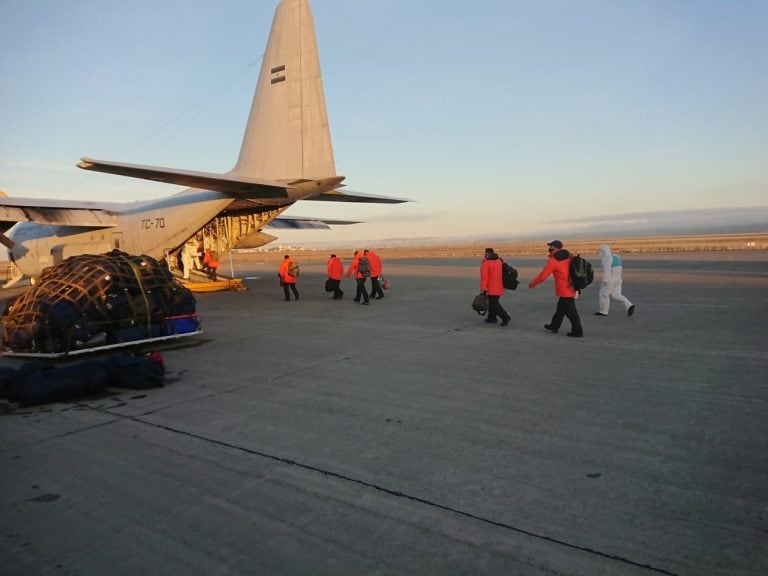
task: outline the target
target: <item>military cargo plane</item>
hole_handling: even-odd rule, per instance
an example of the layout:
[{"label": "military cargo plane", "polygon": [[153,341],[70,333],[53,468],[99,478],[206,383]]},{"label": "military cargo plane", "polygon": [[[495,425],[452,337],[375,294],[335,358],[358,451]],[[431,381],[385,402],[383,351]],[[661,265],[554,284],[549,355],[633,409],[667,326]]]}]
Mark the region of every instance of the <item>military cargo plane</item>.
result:
[{"label": "military cargo plane", "polygon": [[290,206],[299,200],[383,203],[402,203],[404,199],[341,191],[345,177],[336,174],[312,15],[308,0],[282,0],[276,9],[238,160],[233,168],[227,173],[211,173],[82,158],[78,165],[82,169],[151,180],[190,187],[166,198],[130,203],[109,203],[0,197],[0,242],[7,247],[18,274],[5,285],[13,284],[23,277],[37,278],[44,269],[74,255],[105,252],[115,249],[161,259],[208,230],[225,248],[253,248],[269,243],[276,238],[263,232],[263,228],[326,228],[330,225],[357,223],[351,221],[279,216]]}]

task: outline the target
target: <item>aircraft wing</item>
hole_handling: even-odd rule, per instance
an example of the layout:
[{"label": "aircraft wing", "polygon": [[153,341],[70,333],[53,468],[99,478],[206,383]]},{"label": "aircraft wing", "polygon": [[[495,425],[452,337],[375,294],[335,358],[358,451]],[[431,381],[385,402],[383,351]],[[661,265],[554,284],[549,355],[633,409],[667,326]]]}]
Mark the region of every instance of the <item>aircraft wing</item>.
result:
[{"label": "aircraft wing", "polygon": [[329,229],[331,225],[339,225],[356,224],[361,223],[358,221],[320,218],[302,217],[294,217],[280,216],[273,219],[267,226],[268,228],[289,229]]},{"label": "aircraft wing", "polygon": [[97,228],[112,227],[116,225],[116,217],[112,210],[117,206],[113,204],[82,201],[63,201],[33,198],[10,198],[6,196],[0,196],[0,243],[10,249],[15,245],[4,233],[18,222],[32,222],[44,225],[61,225]]},{"label": "aircraft wing", "polygon": [[41,224],[81,226],[98,228],[105,227],[111,227],[116,225],[116,217],[114,213],[121,205],[120,204],[83,201],[63,201],[47,199],[30,198],[0,197],[0,223],[8,227],[17,222],[28,221]]},{"label": "aircraft wing", "polygon": [[213,190],[232,195],[258,199],[289,198],[285,183],[264,179],[257,179],[238,175],[201,172],[123,163],[82,158],[77,165],[81,169],[150,180],[205,190]]}]

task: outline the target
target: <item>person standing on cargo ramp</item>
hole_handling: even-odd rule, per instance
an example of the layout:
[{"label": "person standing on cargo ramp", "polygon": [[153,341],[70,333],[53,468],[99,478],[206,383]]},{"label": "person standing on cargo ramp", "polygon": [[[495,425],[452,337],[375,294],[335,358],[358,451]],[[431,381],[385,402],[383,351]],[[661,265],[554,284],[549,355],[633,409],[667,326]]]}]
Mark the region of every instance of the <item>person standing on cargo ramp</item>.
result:
[{"label": "person standing on cargo ramp", "polygon": [[500,304],[500,298],[504,291],[502,279],[502,261],[492,248],[486,248],[480,270],[480,290],[488,296],[489,307],[488,308],[488,316],[485,322],[495,324],[497,321],[497,316],[501,318],[501,327],[506,326],[510,320],[510,316]]},{"label": "person standing on cargo ramp", "polygon": [[197,251],[197,247],[190,241],[186,241],[182,248],[181,255],[183,270],[183,279],[189,279],[191,271],[194,266],[194,261]]},{"label": "person standing on cargo ramp", "polygon": [[298,271],[298,265],[289,255],[285,255],[278,274],[280,278],[283,288],[286,301],[290,301],[289,288],[293,292],[295,300],[299,300],[299,294],[296,285],[299,272]]},{"label": "person standing on cargo ramp", "polygon": [[609,246],[605,244],[600,244],[598,252],[601,257],[601,266],[602,270],[601,279],[601,283],[599,291],[599,310],[594,314],[598,316],[608,316],[610,307],[610,302],[612,298],[623,304],[629,317],[633,315],[635,308],[634,304],[622,294],[622,262],[620,257],[616,254],[612,252]]},{"label": "person standing on cargo ramp", "polygon": [[212,281],[217,281],[218,255],[218,252],[214,252],[208,247],[205,251],[203,258],[203,270],[208,276]]},{"label": "person standing on cargo ramp", "polygon": [[572,329],[566,335],[572,337],[583,337],[583,330],[575,303],[576,293],[570,283],[570,274],[571,254],[563,248],[563,244],[558,239],[548,243],[549,256],[546,264],[538,276],[529,283],[529,289],[533,289],[551,275],[554,276],[556,294],[559,298],[556,310],[550,323],[543,326],[553,333],[557,333],[565,316],[570,320]]}]

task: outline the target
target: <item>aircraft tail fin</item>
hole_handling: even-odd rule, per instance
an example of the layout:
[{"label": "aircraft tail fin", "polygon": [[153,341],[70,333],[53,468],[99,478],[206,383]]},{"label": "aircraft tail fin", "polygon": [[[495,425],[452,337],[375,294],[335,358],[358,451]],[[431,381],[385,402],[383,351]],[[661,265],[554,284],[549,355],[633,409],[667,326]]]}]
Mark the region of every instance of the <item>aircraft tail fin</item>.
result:
[{"label": "aircraft tail fin", "polygon": [[238,160],[230,174],[253,178],[268,178],[274,180],[315,179],[336,175],[312,13],[307,0],[282,0],[276,9]]}]

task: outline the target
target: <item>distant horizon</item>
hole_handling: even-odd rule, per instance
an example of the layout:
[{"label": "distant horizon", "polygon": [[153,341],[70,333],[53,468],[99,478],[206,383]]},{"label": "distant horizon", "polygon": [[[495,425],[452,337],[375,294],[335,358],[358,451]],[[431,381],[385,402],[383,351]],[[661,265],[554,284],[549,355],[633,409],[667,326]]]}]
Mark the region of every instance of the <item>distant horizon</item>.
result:
[{"label": "distant horizon", "polygon": [[[559,239],[565,242],[572,240],[592,240],[624,238],[630,239],[749,234],[768,234],[768,207],[752,207],[745,208],[689,210],[650,212],[599,217],[587,222],[574,222],[569,226],[565,223],[555,222],[551,229],[518,234],[504,233],[428,236],[408,236],[373,238],[352,238],[336,235],[337,226],[330,230],[296,230],[280,229],[278,239],[259,248],[263,251],[272,251],[281,246],[310,249],[376,247],[419,247],[457,245],[481,243],[521,243]],[[0,261],[8,261],[7,249],[0,245]],[[322,239],[325,234],[335,234],[334,241]],[[366,226],[364,222],[346,227]]]},{"label": "distant horizon", "polygon": [[[330,250],[349,250],[371,248],[381,252],[411,250],[434,257],[449,257],[444,252],[436,254],[429,251],[451,249],[462,257],[467,255],[467,248],[488,245],[507,250],[516,246],[523,250],[513,250],[513,253],[531,254],[530,247],[541,245],[533,251],[540,254],[544,250],[545,242],[554,239],[560,239],[568,246],[580,245],[582,251],[585,244],[613,243],[619,241],[625,252],[673,252],[739,250],[768,251],[768,227],[758,231],[742,231],[665,234],[600,236],[550,236],[529,238],[502,236],[465,237],[457,238],[406,238],[349,243],[345,242],[334,242],[314,244],[288,244],[272,243],[258,248],[236,249],[231,250],[232,255],[247,254],[271,255],[275,258],[282,258],[282,252],[298,251],[312,253]],[[0,263],[8,265],[7,251],[0,246]],[[746,245],[737,244],[746,241]],[[319,258],[311,257],[313,261]]]},{"label": "distant horizon", "polygon": [[[277,240],[263,247],[267,249],[272,245],[297,245],[318,247],[368,245],[423,245],[427,243],[443,244],[503,241],[512,242],[521,242],[551,239],[576,239],[668,237],[695,235],[717,235],[758,233],[768,233],[768,207],[748,207],[746,208],[688,210],[649,212],[598,217],[584,222],[555,222],[551,228],[517,234],[513,233],[463,234],[432,236],[406,236],[371,238],[359,238],[339,237],[333,240],[325,240],[319,237],[332,231],[281,231]],[[366,226],[362,223],[347,227]]]},{"label": "distant horizon", "polygon": [[434,248],[455,246],[517,244],[523,245],[539,243],[543,245],[550,240],[559,239],[565,243],[584,242],[594,243],[601,242],[610,242],[618,240],[635,242],[668,240],[672,242],[685,239],[708,239],[753,236],[766,242],[753,248],[768,249],[768,228],[760,230],[750,230],[727,232],[693,232],[674,234],[655,234],[639,235],[623,234],[596,236],[586,235],[516,237],[499,235],[475,237],[429,237],[397,238],[352,242],[338,242],[304,243],[298,244],[274,242],[258,248],[239,249],[235,248],[233,252],[274,252],[288,250],[313,250],[337,248],[360,249],[367,247],[376,249],[421,248]]}]

